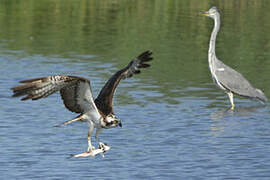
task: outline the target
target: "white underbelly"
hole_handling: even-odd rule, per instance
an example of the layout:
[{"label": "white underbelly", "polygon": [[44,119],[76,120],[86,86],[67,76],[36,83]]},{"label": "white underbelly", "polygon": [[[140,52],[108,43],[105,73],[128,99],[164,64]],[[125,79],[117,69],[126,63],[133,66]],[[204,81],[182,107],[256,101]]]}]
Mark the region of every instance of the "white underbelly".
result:
[{"label": "white underbelly", "polygon": [[86,113],[83,115],[83,119],[88,120],[86,121],[91,121],[93,123],[94,127],[98,128],[101,127],[101,118],[103,118],[99,115],[97,115],[94,113],[95,114],[88,112],[90,113]]}]

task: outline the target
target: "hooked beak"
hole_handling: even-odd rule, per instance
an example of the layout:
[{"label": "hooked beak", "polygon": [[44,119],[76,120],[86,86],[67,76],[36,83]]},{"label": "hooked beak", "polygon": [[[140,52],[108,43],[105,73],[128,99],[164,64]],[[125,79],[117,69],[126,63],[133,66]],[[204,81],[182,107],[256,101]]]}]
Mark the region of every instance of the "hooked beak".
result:
[{"label": "hooked beak", "polygon": [[116,125],[117,128],[117,126],[122,127],[122,124],[120,119],[116,119],[116,121],[115,119],[113,123]]},{"label": "hooked beak", "polygon": [[118,125],[120,125],[118,126],[122,128],[122,125],[121,120]]}]

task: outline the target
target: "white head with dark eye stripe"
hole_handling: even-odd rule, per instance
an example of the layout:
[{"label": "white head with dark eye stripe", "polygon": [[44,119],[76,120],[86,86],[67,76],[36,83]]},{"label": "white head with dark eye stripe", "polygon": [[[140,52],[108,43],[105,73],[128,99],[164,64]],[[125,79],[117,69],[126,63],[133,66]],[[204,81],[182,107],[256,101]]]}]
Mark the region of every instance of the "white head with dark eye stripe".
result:
[{"label": "white head with dark eye stripe", "polygon": [[103,127],[106,128],[111,128],[118,127],[116,126],[122,127],[122,125],[121,120],[117,118],[114,114],[110,114],[107,116],[106,117],[104,121]]}]

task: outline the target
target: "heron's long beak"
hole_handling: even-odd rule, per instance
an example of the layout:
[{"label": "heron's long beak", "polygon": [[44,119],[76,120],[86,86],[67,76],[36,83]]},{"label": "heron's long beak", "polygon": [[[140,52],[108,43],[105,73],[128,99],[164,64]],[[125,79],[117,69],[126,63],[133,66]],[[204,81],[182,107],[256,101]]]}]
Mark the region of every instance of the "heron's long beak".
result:
[{"label": "heron's long beak", "polygon": [[210,14],[208,11],[206,12],[201,12],[199,13],[203,16],[209,16]]}]

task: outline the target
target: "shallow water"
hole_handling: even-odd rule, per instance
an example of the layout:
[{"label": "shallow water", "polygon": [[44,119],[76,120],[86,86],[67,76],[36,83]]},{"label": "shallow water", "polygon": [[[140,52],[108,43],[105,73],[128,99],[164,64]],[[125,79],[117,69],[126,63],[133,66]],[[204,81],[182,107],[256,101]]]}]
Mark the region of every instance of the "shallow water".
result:
[{"label": "shallow water", "polygon": [[[238,70],[256,87],[262,89],[269,98],[270,56],[269,50],[270,38],[268,31],[270,27],[269,15],[270,1],[199,1],[194,0],[174,1],[126,1],[122,0],[108,1],[65,1],[41,0],[17,1],[0,1],[0,115],[0,165],[1,179],[92,179],[186,179],[270,179],[270,121],[269,105],[265,106],[258,102],[243,98],[235,97],[236,111],[228,110],[230,106],[228,97],[213,84],[208,68],[207,55],[208,43],[213,24],[212,20],[198,15],[200,11],[208,10],[213,4],[221,9],[222,25],[217,41],[217,56],[225,63]],[[52,126],[77,116],[65,109],[58,93],[42,100],[22,102],[15,98],[11,98],[10,88],[18,84],[20,80],[57,74],[66,74],[82,76],[90,79],[95,97],[108,78],[116,71],[127,64],[134,57],[146,49],[152,49],[155,60],[151,62],[152,66],[132,78],[122,81],[117,90],[114,101],[115,114],[123,121],[123,127],[103,131],[99,138],[113,147],[104,157],[86,158],[70,158],[71,154],[84,152],[87,147],[87,123],[75,123],[59,129]]]}]

